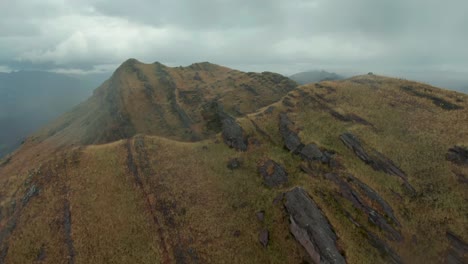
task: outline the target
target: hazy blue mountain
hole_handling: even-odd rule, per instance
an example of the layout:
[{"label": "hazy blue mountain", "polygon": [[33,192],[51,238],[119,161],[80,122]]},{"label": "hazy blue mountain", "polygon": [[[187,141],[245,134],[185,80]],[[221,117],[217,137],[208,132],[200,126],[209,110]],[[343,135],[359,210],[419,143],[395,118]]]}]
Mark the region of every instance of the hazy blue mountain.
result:
[{"label": "hazy blue mountain", "polygon": [[0,157],[12,151],[19,146],[21,142],[26,136],[73,107],[91,95],[93,89],[97,87],[107,76],[101,75],[77,78],[55,73],[36,71],[20,71],[9,73],[0,73]]},{"label": "hazy blue mountain", "polygon": [[310,71],[297,73],[288,77],[300,84],[314,83],[326,80],[337,80],[342,79],[345,77],[338,75],[338,74],[325,71],[321,70],[323,71]]}]

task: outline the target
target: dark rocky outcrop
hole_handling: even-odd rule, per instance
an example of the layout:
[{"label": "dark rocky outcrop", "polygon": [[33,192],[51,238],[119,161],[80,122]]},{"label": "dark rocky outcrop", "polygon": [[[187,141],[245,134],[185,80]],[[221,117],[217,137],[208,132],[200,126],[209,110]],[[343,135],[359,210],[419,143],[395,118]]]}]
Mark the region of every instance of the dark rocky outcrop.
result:
[{"label": "dark rocky outcrop", "polygon": [[307,144],[301,149],[299,153],[303,159],[310,161],[319,160],[321,161],[322,159],[326,158],[320,149],[314,144]]},{"label": "dark rocky outcrop", "polygon": [[395,252],[393,250],[389,245],[380,239],[379,239],[377,235],[365,229],[363,229],[363,230],[367,236],[369,242],[373,247],[377,249],[383,258],[384,259],[385,259],[387,263],[398,264],[403,263],[399,255]]},{"label": "dark rocky outcrop", "polygon": [[222,122],[222,136],[225,143],[226,144],[230,147],[235,149],[238,151],[246,151],[247,149],[247,140],[244,131],[240,125],[236,122],[234,118],[230,117],[226,117]]},{"label": "dark rocky outcrop", "polygon": [[353,176],[349,174],[348,176],[347,174],[347,180],[352,183],[359,188],[362,193],[369,199],[378,205],[379,209],[383,211],[384,214],[388,217],[398,226],[400,226],[400,224],[395,215],[393,210],[389,204],[371,188]]},{"label": "dark rocky outcrop", "polygon": [[458,146],[454,146],[448,150],[448,152],[446,155],[446,159],[451,162],[460,165],[468,165],[468,147]]},{"label": "dark rocky outcrop", "polygon": [[266,229],[262,229],[259,234],[258,237],[259,241],[263,247],[267,247],[268,246],[269,238],[269,231]]},{"label": "dark rocky outcrop", "polygon": [[336,245],[337,237],[328,221],[324,216],[321,211],[304,189],[297,187],[285,194],[285,198],[284,205],[289,216],[290,220],[290,230],[296,239],[305,249],[312,259],[314,263],[346,263],[345,259],[339,251]]},{"label": "dark rocky outcrop", "polygon": [[[320,162],[324,164],[327,164],[331,167],[335,167],[338,165],[334,157],[335,152],[326,150],[321,150],[317,145],[312,143],[306,144],[302,143],[300,138],[295,130],[296,130],[294,124],[285,113],[281,113],[280,115],[279,130],[284,142],[284,147],[290,151],[294,154],[298,155],[304,160],[308,162],[309,164],[313,162]],[[303,166],[303,170],[308,167]]]},{"label": "dark rocky outcrop", "polygon": [[359,228],[365,236],[368,241],[370,245],[377,249],[381,256],[385,261],[385,263],[389,263],[398,264],[402,263],[402,261],[399,255],[384,241],[380,239],[377,235],[372,232],[368,230],[363,226],[358,223],[347,211],[343,211],[352,224]]},{"label": "dark rocky outcrop", "polygon": [[268,160],[264,162],[258,167],[259,172],[263,178],[264,184],[269,187],[277,187],[284,184],[288,182],[288,174],[284,168],[279,164],[271,160]]},{"label": "dark rocky outcrop", "polygon": [[449,240],[450,246],[446,259],[446,263],[453,264],[457,264],[468,263],[468,244],[465,242],[459,237],[452,232],[447,230],[446,235],[447,239]]},{"label": "dark rocky outcrop", "polygon": [[361,141],[354,135],[350,133],[345,133],[340,136],[341,141],[350,149],[355,153],[357,157],[377,171],[381,171],[386,173],[392,175],[399,177],[403,180],[403,186],[408,193],[410,195],[414,196],[416,192],[414,188],[410,184],[407,179],[405,172],[396,165],[395,165],[393,161],[388,158],[381,153],[373,149],[367,150],[363,145]]},{"label": "dark rocky outcrop", "polygon": [[[346,199],[352,203],[354,207],[365,213],[368,217],[368,221],[380,229],[384,231],[388,239],[395,241],[402,241],[403,238],[400,232],[393,227],[386,217],[388,217],[394,225],[399,226],[401,225],[394,215],[393,210],[384,199],[379,196],[374,190],[351,175],[349,175],[344,179],[335,173],[327,173],[325,177],[336,184],[340,190],[340,194]],[[379,206],[373,206],[374,202]],[[372,204],[366,201],[372,201]],[[353,188],[354,184],[357,188]]]},{"label": "dark rocky outcrop", "polygon": [[288,114],[282,113],[281,112],[280,117],[279,129],[284,141],[285,147],[285,148],[294,153],[298,152],[302,149],[303,145],[298,135],[293,129],[294,125],[287,115]]},{"label": "dark rocky outcrop", "polygon": [[445,110],[457,110],[462,109],[464,108],[458,105],[453,103],[452,103],[444,99],[428,93],[425,93],[421,91],[420,90],[410,86],[402,86],[401,89],[406,92],[410,94],[418,97],[425,98],[431,100],[434,105],[441,108]]}]

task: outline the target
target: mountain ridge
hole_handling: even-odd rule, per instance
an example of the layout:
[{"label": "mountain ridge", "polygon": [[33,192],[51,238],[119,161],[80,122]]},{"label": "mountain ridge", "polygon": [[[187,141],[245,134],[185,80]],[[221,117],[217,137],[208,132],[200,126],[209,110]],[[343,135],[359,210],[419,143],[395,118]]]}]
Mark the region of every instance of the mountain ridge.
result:
[{"label": "mountain ridge", "polygon": [[[65,259],[95,263],[133,261],[171,263],[313,263],[319,261],[362,263],[442,262],[451,259],[465,260],[468,234],[464,228],[464,215],[467,211],[465,178],[468,170],[459,156],[465,152],[452,146],[467,146],[468,96],[414,82],[373,75],[357,76],[349,79],[289,87],[290,82],[279,75],[244,73],[208,64],[168,68],[159,64],[144,64],[131,60],[119,67],[115,76],[95,92],[92,107],[67,114],[55,124],[32,137],[9,159],[0,164],[0,182],[4,187],[0,192],[0,259],[8,263],[28,263],[40,256],[53,264]],[[136,121],[142,114],[151,115],[158,111],[146,104],[145,82],[152,92],[177,91],[177,102],[190,120],[203,120],[200,131],[212,131],[195,140],[185,136],[182,119],[166,95],[149,97],[171,109],[177,134],[166,135],[159,130],[142,129],[162,120],[154,119],[147,123]],[[127,115],[135,130],[123,131],[115,137],[97,133],[108,125],[73,132],[74,127],[87,126],[95,120],[68,118],[72,115],[80,116],[88,110],[87,116],[104,121],[113,108]],[[204,93],[202,100],[188,97],[185,106],[179,94],[196,89],[196,83]],[[240,84],[247,84],[257,93],[259,102],[251,101],[236,111],[236,91],[240,100],[255,97],[253,92]],[[201,107],[218,96],[217,104]],[[102,114],[97,108],[113,106]],[[92,138],[81,142],[83,134]],[[265,91],[271,98],[261,98]]]}]

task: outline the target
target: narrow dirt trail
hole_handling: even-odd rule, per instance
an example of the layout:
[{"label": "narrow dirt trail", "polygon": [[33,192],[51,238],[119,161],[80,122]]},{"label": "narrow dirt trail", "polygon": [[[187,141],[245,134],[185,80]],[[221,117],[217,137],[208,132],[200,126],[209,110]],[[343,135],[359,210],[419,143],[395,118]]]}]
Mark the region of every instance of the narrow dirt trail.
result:
[{"label": "narrow dirt trail", "polygon": [[160,249],[162,253],[162,263],[172,263],[176,262],[172,259],[168,249],[168,245],[166,242],[164,231],[156,213],[150,197],[148,193],[145,189],[140,174],[137,164],[138,162],[134,159],[135,139],[132,138],[127,140],[127,145],[126,143],[127,151],[127,167],[129,171],[133,176],[136,184],[142,193],[146,201],[147,207],[152,217],[154,224],[155,225],[160,243]]}]

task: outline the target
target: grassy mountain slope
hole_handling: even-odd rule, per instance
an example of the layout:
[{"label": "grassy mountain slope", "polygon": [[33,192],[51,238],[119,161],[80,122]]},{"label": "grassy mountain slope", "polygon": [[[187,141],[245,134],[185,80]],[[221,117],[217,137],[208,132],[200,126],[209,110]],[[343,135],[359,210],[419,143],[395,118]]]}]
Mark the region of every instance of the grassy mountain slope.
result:
[{"label": "grassy mountain slope", "polygon": [[[468,166],[447,161],[446,152],[455,145],[468,145],[468,96],[412,82],[376,76],[359,76],[349,79],[302,86],[291,91],[274,103],[260,103],[239,115],[237,121],[248,137],[248,151],[238,152],[225,146],[221,134],[203,135],[205,139],[189,143],[183,129],[176,130],[170,139],[162,131],[144,127],[129,104],[125,108],[135,131],[112,143],[97,145],[77,145],[56,149],[58,139],[67,140],[77,118],[47,139],[31,140],[9,160],[0,165],[0,232],[0,259],[8,263],[64,263],[100,263],[104,262],[125,263],[298,263],[311,261],[309,255],[290,232],[290,218],[283,205],[281,194],[301,185],[319,207],[337,235],[337,247],[348,263],[385,263],[399,259],[406,263],[438,263],[447,261],[453,246],[447,232],[455,234],[461,240],[467,241],[467,188],[463,180],[468,174]],[[280,114],[287,116],[292,122],[288,127],[297,134],[303,144],[315,143],[323,152],[334,153],[331,163],[308,161],[284,148],[285,138],[281,129]],[[382,170],[370,162],[365,162],[339,139],[345,133],[351,133],[358,138],[370,157],[397,166],[405,175]],[[267,159],[274,160],[288,172],[288,183],[276,187],[266,187],[259,172],[259,166]],[[112,140],[87,127],[96,125],[91,121],[80,123],[84,131],[76,131],[77,143],[86,136],[99,143]],[[221,83],[233,75],[228,68],[204,64],[215,69],[202,71],[195,65],[202,80],[215,70]],[[213,93],[234,116],[232,95],[223,97],[214,87]],[[181,75],[193,76],[192,69],[166,69],[177,83]],[[396,220],[390,219],[390,213],[382,219],[389,227],[371,217],[384,211],[388,205]],[[129,93],[121,98],[123,104],[138,92],[124,91],[134,85],[122,85],[118,94]],[[266,248],[258,241],[263,229],[269,231],[269,242]],[[353,196],[347,196],[346,185],[338,179],[352,179]],[[96,91],[95,97],[114,86],[107,83]],[[200,108],[195,104],[189,104],[192,119]],[[149,71],[159,66],[134,64]],[[240,166],[226,167],[234,158],[238,159]],[[153,83],[154,92],[164,91],[165,87]],[[180,128],[181,121],[173,111],[174,122]],[[141,112],[147,111],[144,100],[140,98]],[[255,216],[264,210],[264,220]],[[378,213],[366,211],[371,206]],[[182,80],[176,87],[184,87]]]},{"label": "grassy mountain slope", "polygon": [[138,133],[163,136],[169,138],[186,141],[200,140],[211,134],[219,132],[217,111],[222,111],[235,116],[253,112],[257,109],[272,103],[296,87],[294,82],[278,74],[270,73],[245,73],[208,63],[199,63],[186,67],[169,68],[159,63],[146,64],[130,59],[121,65],[109,80],[96,90],[93,96],[74,110],[63,116],[52,125],[46,128],[32,139],[39,141],[53,137],[59,141],[66,143],[76,142],[84,144],[105,143],[132,136]]}]

